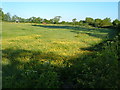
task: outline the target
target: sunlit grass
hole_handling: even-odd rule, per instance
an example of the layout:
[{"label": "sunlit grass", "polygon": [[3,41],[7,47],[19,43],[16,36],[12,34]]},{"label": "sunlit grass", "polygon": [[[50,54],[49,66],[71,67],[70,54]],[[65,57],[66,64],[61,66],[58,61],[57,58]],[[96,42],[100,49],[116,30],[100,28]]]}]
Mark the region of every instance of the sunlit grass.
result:
[{"label": "sunlit grass", "polygon": [[[18,49],[28,50],[35,51],[40,51],[46,53],[51,52],[61,56],[64,60],[64,56],[73,57],[77,55],[78,54],[82,54],[86,52],[88,53],[90,51],[80,49],[82,48],[86,48],[96,44],[102,41],[103,38],[93,37],[95,36],[88,36],[90,35],[86,34],[86,31],[79,30],[79,34],[77,34],[73,32],[71,32],[71,29],[57,28],[48,28],[36,26],[31,26],[31,24],[17,23],[3,23],[3,39],[2,44],[3,44],[2,48],[3,50],[5,49],[12,48],[17,50]],[[29,61],[29,58],[27,57],[25,58],[21,58],[17,59],[21,61]],[[50,57],[52,56],[48,54],[46,57]],[[93,33],[97,31],[95,30],[91,32],[92,33]],[[62,59],[58,58],[57,61],[61,60]],[[109,33],[102,33],[107,35]],[[46,25],[47,26],[53,26],[53,25]],[[59,26],[63,26],[64,25],[60,25]],[[57,26],[59,25],[54,25],[55,26]],[[27,54],[25,53],[24,53],[25,55]],[[43,58],[39,59],[42,60],[42,59]],[[39,25],[38,23],[37,25]],[[89,31],[88,32],[90,33]]]}]

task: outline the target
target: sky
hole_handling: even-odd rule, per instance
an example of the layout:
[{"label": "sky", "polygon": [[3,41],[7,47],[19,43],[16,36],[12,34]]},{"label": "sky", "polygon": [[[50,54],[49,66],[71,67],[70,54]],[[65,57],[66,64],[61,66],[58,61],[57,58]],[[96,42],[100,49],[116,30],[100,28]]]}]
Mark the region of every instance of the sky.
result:
[{"label": "sky", "polygon": [[1,0],[4,2],[116,2],[120,1],[120,0]]},{"label": "sky", "polygon": [[9,12],[12,16],[15,15],[25,18],[28,18],[33,16],[38,17],[49,19],[54,18],[56,16],[62,16],[61,21],[72,21],[73,18],[75,18],[78,20],[76,21],[83,20],[87,17],[91,17],[95,19],[98,18],[104,19],[104,18],[108,17],[112,19],[113,20],[118,18],[118,2],[2,2],[2,8],[4,12],[5,13]]}]

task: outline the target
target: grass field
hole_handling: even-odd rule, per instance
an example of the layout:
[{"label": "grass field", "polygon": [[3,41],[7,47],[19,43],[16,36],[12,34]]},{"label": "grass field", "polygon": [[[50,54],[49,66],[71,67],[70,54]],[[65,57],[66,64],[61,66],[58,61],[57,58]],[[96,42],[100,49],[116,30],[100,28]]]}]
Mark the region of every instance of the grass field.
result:
[{"label": "grass field", "polygon": [[[24,87],[22,88],[29,87],[49,87],[59,87],[58,82],[60,85],[64,82],[66,82],[65,87],[63,84],[63,88],[69,86],[68,82],[70,79],[67,82],[63,80],[68,76],[63,76],[65,75],[69,75],[63,70],[67,70],[67,68],[72,66],[74,64],[70,61],[76,62],[78,57],[83,58],[81,57],[92,55],[93,53],[97,53],[97,51],[93,50],[89,50],[90,47],[94,47],[97,44],[109,38],[112,38],[112,35],[114,35],[114,30],[110,29],[88,27],[90,28],[83,27],[64,25],[51,25],[53,24],[47,25],[40,24],[20,23],[11,23],[3,22],[2,41],[2,57],[3,77],[3,87]],[[46,84],[41,84],[44,82]],[[67,67],[66,69],[62,68]],[[55,81],[55,83],[52,82]]]}]

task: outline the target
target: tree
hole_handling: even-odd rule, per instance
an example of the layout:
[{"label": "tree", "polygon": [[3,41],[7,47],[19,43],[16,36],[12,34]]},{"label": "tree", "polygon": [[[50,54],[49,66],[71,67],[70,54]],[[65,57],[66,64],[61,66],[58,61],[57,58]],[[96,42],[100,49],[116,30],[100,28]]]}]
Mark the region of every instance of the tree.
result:
[{"label": "tree", "polygon": [[29,19],[31,23],[35,23],[36,17],[30,17]]},{"label": "tree", "polygon": [[65,24],[67,22],[63,21],[62,20],[61,24]]},{"label": "tree", "polygon": [[117,29],[117,32],[119,35],[120,31],[120,21],[117,19],[115,19],[112,23],[115,28]]},{"label": "tree", "polygon": [[111,19],[110,18],[106,18],[102,20],[100,24],[101,27],[105,27],[112,26]]},{"label": "tree", "polygon": [[50,19],[49,21],[52,25],[54,23],[53,19]]},{"label": "tree", "polygon": [[119,35],[120,33],[120,22],[117,27],[117,31]]},{"label": "tree", "polygon": [[61,16],[55,16],[53,19],[54,24],[55,24],[59,23]]},{"label": "tree", "polygon": [[50,23],[49,20],[45,19],[43,19],[43,22],[48,23]]},{"label": "tree", "polygon": [[43,21],[43,19],[39,17],[35,18],[34,22],[37,23],[42,23]]},{"label": "tree", "polygon": [[80,20],[79,23],[79,25],[83,25],[84,21],[82,20]]},{"label": "tree", "polygon": [[6,13],[8,14],[4,14],[4,21],[11,21],[10,13]]},{"label": "tree", "polygon": [[30,18],[28,18],[23,21],[26,23],[31,23]]},{"label": "tree", "polygon": [[32,17],[31,17],[27,19],[26,22],[32,23]]},{"label": "tree", "polygon": [[17,19],[21,22],[24,22],[25,24],[26,20],[27,19],[19,17],[19,19]]},{"label": "tree", "polygon": [[120,21],[117,19],[115,19],[112,23],[114,27],[117,27],[120,23]]},{"label": "tree", "polygon": [[89,24],[89,25],[93,25],[94,21],[94,19],[89,17],[86,17],[85,22]]},{"label": "tree", "polygon": [[4,20],[4,11],[3,13],[2,8],[0,8],[0,20]]},{"label": "tree", "polygon": [[95,27],[100,27],[101,21],[103,20],[99,19],[95,19],[94,24]]},{"label": "tree", "polygon": [[11,21],[15,22],[17,20],[21,20],[19,19],[21,18],[16,15],[12,16],[12,17]]},{"label": "tree", "polygon": [[76,20],[78,19],[75,18],[73,19],[72,19],[74,26],[76,24]]}]

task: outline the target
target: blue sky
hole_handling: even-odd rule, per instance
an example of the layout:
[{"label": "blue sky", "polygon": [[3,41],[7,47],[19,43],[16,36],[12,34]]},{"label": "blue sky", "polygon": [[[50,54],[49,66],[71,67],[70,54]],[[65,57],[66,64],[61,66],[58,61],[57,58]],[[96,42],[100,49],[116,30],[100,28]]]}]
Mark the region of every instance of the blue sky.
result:
[{"label": "blue sky", "polygon": [[8,12],[12,15],[16,15],[24,18],[28,18],[33,16],[38,17],[50,19],[55,17],[56,16],[62,16],[61,21],[63,20],[68,21],[72,21],[73,18],[77,18],[78,22],[79,20],[83,20],[87,17],[91,17],[95,19],[95,18],[99,18],[103,19],[107,17],[111,18],[113,20],[117,18],[118,18],[118,3],[116,2],[2,2],[2,6],[3,10],[6,14]]}]

